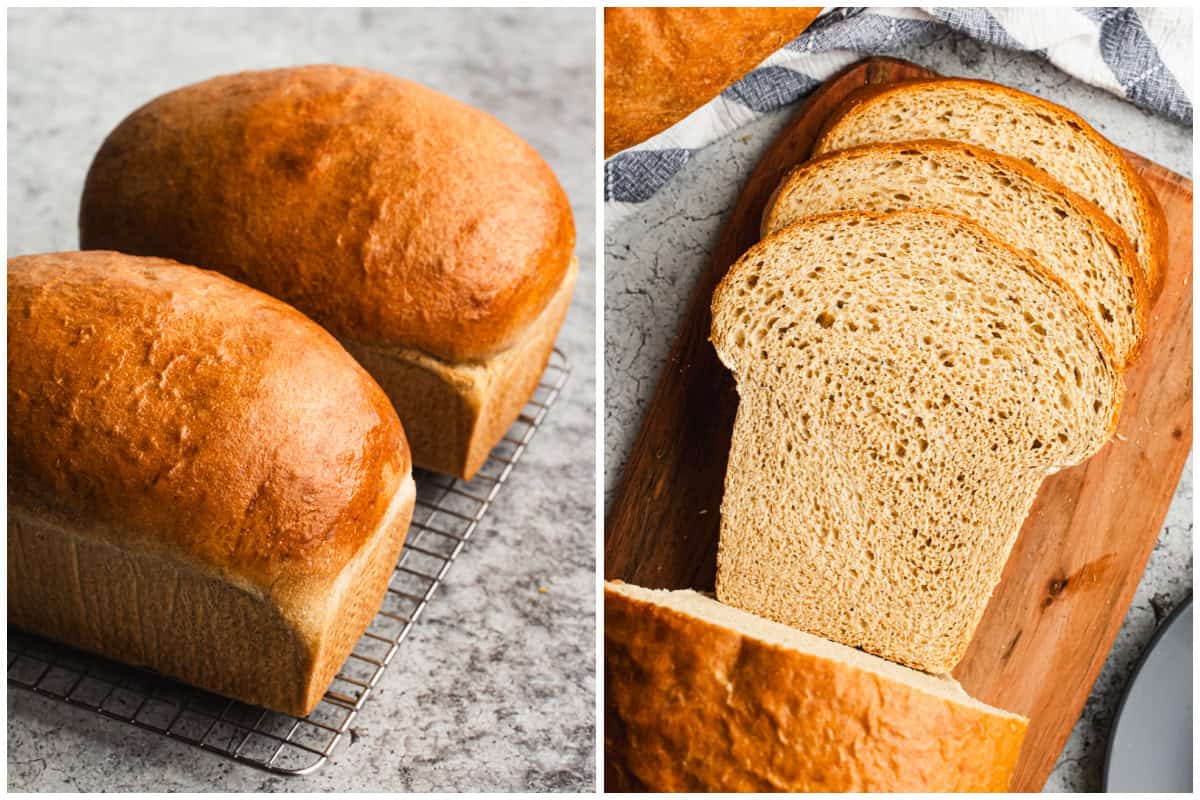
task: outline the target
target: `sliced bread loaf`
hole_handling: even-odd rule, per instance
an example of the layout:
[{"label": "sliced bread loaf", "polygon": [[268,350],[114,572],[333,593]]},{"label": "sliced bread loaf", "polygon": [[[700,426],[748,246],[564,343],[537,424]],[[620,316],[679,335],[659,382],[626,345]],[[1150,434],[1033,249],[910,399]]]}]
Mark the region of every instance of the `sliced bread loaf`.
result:
[{"label": "sliced bread loaf", "polygon": [[1076,296],[1038,263],[964,218],[925,210],[882,214],[850,212],[807,218],[763,240],[736,262],[714,293],[712,339],[721,361],[733,371],[740,397],[723,496],[716,589],[723,602],[928,672],[948,673],[962,657],[1043,476],[1093,455],[1112,435],[1123,393],[1122,378],[1109,346]]},{"label": "sliced bread loaf", "polygon": [[1166,222],[1156,197],[1118,148],[1074,112],[1038,97],[990,82],[964,79],[933,79],[867,87],[852,95],[833,117],[813,149],[813,156],[864,144],[925,139],[950,139],[974,144],[1032,163],[1104,210],[1127,233],[1135,249],[1153,297],[1160,291],[1166,262]]},{"label": "sliced bread loaf", "polygon": [[1029,721],[971,699],[953,679],[930,676],[749,614],[692,591],[655,591],[612,581],[605,586],[605,754],[607,791],[945,791],[1006,791]]},{"label": "sliced bread loaf", "polygon": [[1032,255],[1080,296],[1111,343],[1120,366],[1131,363],[1144,337],[1149,300],[1142,272],[1127,236],[1101,209],[1029,164],[975,146],[938,140],[860,146],[831,153],[799,166],[780,184],[763,218],[764,236],[807,216],[847,210],[886,211],[920,208],[936,209],[967,216],[1009,244]]}]

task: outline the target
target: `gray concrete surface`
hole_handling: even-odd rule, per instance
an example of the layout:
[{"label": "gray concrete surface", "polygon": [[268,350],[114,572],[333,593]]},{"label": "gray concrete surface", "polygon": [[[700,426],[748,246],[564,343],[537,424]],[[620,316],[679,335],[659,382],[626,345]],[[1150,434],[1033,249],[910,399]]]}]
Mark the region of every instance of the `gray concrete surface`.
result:
[{"label": "gray concrete surface", "polygon": [[569,384],[502,493],[355,723],[355,734],[317,774],[299,779],[272,776],[152,734],[10,688],[8,692],[8,783],[14,791],[423,791],[590,790],[594,785],[595,733],[595,525],[594,13],[591,9],[459,10],[13,10],[8,15],[8,254],[77,248],[76,215],[84,174],[104,135],[132,109],[165,91],[210,76],[245,69],[322,62],[367,66],[417,80],[493,113],[532,143],[554,168],[575,208],[581,276],[559,344],[574,365]]},{"label": "gray concrete surface", "polygon": [[[697,277],[705,264],[746,177],[791,114],[792,108],[761,119],[697,153],[681,172],[645,205],[605,231],[605,503],[609,501]],[[1045,787],[1046,791],[1099,791],[1108,730],[1123,688],[1158,621],[1192,591],[1192,464],[1189,460],[1157,543],[1118,638],[1082,714]],[[1112,140],[1186,176],[1192,175],[1192,132],[1144,112],[1106,92],[1084,85],[1035,57],[992,48],[958,35],[948,35],[932,43],[893,54],[946,74],[990,79],[1041,95],[1076,110]]]}]

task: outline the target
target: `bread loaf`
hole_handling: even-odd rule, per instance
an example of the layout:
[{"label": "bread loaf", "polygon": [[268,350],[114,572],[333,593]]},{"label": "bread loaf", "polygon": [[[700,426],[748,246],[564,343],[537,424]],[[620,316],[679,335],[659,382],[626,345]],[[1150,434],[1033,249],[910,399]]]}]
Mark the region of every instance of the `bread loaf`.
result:
[{"label": "bread loaf", "polygon": [[382,391],[330,335],[289,306],[225,277],[169,261],[104,252],[78,252],[16,257],[8,261],[8,612],[10,624],[137,666],[144,666],[241,701],[301,716],[313,709],[381,604],[416,502],[410,459],[401,425]]},{"label": "bread loaf", "polygon": [[1124,368],[1133,361],[1145,334],[1149,300],[1141,268],[1126,235],[1098,207],[1063,186],[1047,174],[1025,163],[975,146],[936,140],[858,146],[828,154],[796,167],[777,189],[763,218],[764,236],[806,216],[853,210],[884,212],[906,209],[934,209],[970,217],[1006,243],[1031,255],[1067,284],[1083,301],[1113,347],[1118,363]]},{"label": "bread loaf", "polygon": [[170,92],[135,111],[106,138],[87,175],[79,218],[82,247],[168,257],[218,271],[291,303],[329,330],[366,363],[388,393],[410,437],[416,465],[469,478],[516,418],[542,373],[570,298],[575,277],[573,220],[567,199],[551,170],[532,148],[494,118],[422,86],[381,73],[330,65],[229,74]]},{"label": "bread loaf", "polygon": [[604,9],[604,147],[605,158],[662,132],[717,96],[777,50],[800,35],[818,15],[821,8],[609,7]]},{"label": "bread loaf", "polygon": [[948,139],[978,145],[1032,164],[1104,210],[1129,236],[1144,273],[1145,281],[1153,297],[1161,290],[1167,255],[1166,222],[1157,198],[1119,150],[1074,112],[1038,97],[986,81],[948,78],[899,82],[865,87],[852,95],[833,115],[814,147],[814,156],[865,144],[926,139]]},{"label": "bread loaf", "polygon": [[962,657],[1043,477],[1092,456],[1112,435],[1124,391],[1112,351],[1079,300],[1042,266],[966,220],[932,210],[886,213],[849,212],[805,219],[761,241],[734,265],[714,292],[712,339],[721,360],[734,373],[739,397],[723,500],[716,583],[718,600],[930,673],[949,673]]},{"label": "bread loaf", "polygon": [[748,614],[691,591],[656,591],[611,581],[605,585],[605,754],[607,791],[770,792],[947,792],[1006,791],[1029,720],[971,699],[953,679],[930,676]]}]

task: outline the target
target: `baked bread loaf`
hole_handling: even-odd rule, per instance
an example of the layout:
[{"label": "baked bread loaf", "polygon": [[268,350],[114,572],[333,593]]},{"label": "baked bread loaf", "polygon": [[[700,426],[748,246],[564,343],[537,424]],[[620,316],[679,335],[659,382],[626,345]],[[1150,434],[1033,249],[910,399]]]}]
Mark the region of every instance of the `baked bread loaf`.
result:
[{"label": "baked bread loaf", "polygon": [[289,306],[214,273],[163,260],[104,252],[75,252],[16,257],[8,260],[8,623],[256,705],[303,716],[315,706],[379,607],[408,528],[416,496],[403,429],[382,391],[329,334]]},{"label": "baked bread loaf", "polygon": [[923,674],[732,608],[693,591],[660,591],[614,582],[605,584],[605,791],[904,792],[1006,791],[1029,721],[971,699],[953,679]]},{"label": "baked bread loaf", "polygon": [[699,7],[627,8],[609,7],[604,9],[604,149],[606,158],[662,132],[714,98],[780,48],[800,35],[820,13],[821,8],[731,8]]},{"label": "baked bread loaf", "polygon": [[970,145],[936,140],[858,146],[828,154],[794,168],[776,191],[763,217],[764,236],[804,217],[840,211],[860,210],[881,212],[926,208],[969,217],[1005,242],[1028,253],[1066,283],[1082,299],[1113,348],[1119,365],[1126,368],[1134,359],[1145,334],[1149,301],[1142,271],[1126,235],[1099,208],[1025,162]]},{"label": "baked bread loaf", "polygon": [[908,81],[865,87],[852,94],[830,119],[812,151],[814,156],[865,144],[926,139],[949,139],[977,145],[1031,163],[1105,211],[1127,233],[1141,264],[1147,286],[1154,297],[1161,291],[1167,255],[1166,223],[1158,199],[1120,151],[1074,112],[1038,97],[1008,87],[984,81],[950,78]]},{"label": "baked bread loaf", "polygon": [[1106,341],[1077,297],[1042,266],[965,219],[932,210],[885,213],[849,212],[807,218],[759,242],[734,265],[714,292],[712,337],[718,356],[735,376],[739,400],[722,503],[716,584],[718,600],[928,673],[948,673],[959,663],[1044,476],[1093,455],[1113,434],[1124,390],[1121,375]]},{"label": "baked bread loaf", "polygon": [[573,220],[568,202],[552,171],[531,147],[493,117],[424,87],[378,72],[331,65],[229,74],[167,93],[134,112],[106,138],[87,175],[80,216],[81,247],[167,257],[222,272],[292,304],[329,330],[368,366],[390,397],[406,429],[416,465],[469,478],[476,472],[535,389],[570,299],[575,276]]}]

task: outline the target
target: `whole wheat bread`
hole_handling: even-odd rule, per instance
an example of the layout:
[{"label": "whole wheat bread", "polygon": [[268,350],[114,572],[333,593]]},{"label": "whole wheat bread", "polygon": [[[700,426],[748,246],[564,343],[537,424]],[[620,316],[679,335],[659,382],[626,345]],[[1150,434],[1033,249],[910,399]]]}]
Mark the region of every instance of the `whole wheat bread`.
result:
[{"label": "whole wheat bread", "polygon": [[612,581],[605,585],[605,734],[606,790],[617,791],[1005,791],[1029,720],[971,699],[953,679],[927,675],[752,615],[692,591],[657,591]]},{"label": "whole wheat bread", "polygon": [[835,114],[814,147],[813,156],[865,144],[935,138],[968,142],[1029,162],[1103,209],[1128,234],[1144,271],[1146,283],[1154,297],[1160,292],[1166,261],[1166,224],[1160,205],[1150,189],[1119,150],[1074,112],[1038,97],[994,83],[964,79],[932,79],[866,87],[852,95]]},{"label": "whole wheat bread", "polygon": [[965,219],[930,210],[888,213],[849,212],[805,219],[759,242],[734,265],[714,293],[712,339],[721,361],[733,371],[740,397],[723,497],[716,589],[720,601],[919,669],[946,674],[962,657],[1043,476],[1093,455],[1112,435],[1124,388],[1113,354],[1079,299],[1044,267]]},{"label": "whole wheat bread", "polygon": [[782,183],[764,213],[763,234],[768,234],[807,216],[847,210],[888,211],[917,208],[936,209],[969,217],[1007,243],[1030,254],[1071,287],[1083,300],[1113,347],[1119,364],[1126,367],[1134,359],[1145,333],[1149,301],[1143,275],[1127,236],[1096,206],[1029,164],[975,146],[939,140],[861,146],[832,153],[796,167]]}]

